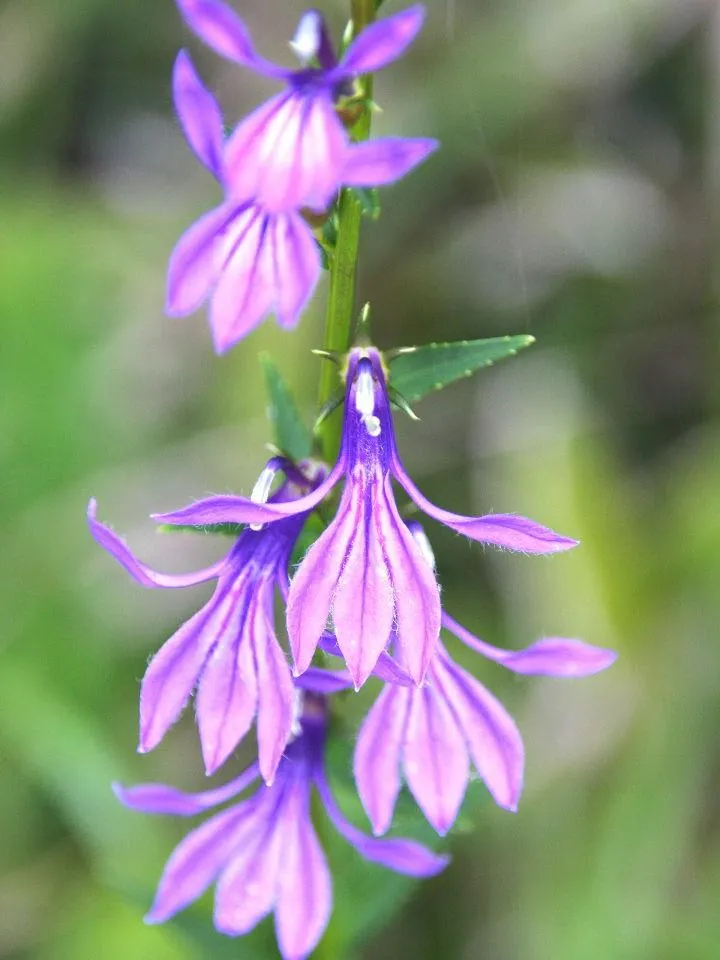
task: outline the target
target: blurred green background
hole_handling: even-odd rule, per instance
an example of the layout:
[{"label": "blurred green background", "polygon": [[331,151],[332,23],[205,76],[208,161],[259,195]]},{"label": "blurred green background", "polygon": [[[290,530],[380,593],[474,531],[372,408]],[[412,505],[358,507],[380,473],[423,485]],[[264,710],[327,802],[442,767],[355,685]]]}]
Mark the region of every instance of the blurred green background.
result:
[{"label": "blurred green background", "polygon": [[[449,871],[418,889],[333,848],[338,908],[318,957],[516,960],[715,960],[720,940],[720,663],[720,422],[717,207],[720,184],[720,12],[712,0],[430,0],[428,24],[410,57],[378,78],[376,131],[439,136],[443,150],[407,181],[383,194],[383,218],[365,226],[360,298],[371,298],[380,346],[531,332],[539,343],[526,353],[420,403],[421,423],[397,422],[405,462],[432,500],[463,512],[522,512],[584,541],[579,550],[543,560],[484,551],[432,526],[445,603],[460,620],[493,643],[519,648],[542,634],[574,636],[621,651],[620,662],[605,676],[574,681],[508,677],[497,667],[463,657],[515,713],[528,747],[526,790],[517,817],[495,809],[475,783]],[[204,590],[167,593],[141,590],[90,541],[82,518],[89,496],[144,559],[164,569],[191,570],[224,548],[211,538],[156,536],[147,515],[211,492],[251,489],[269,440],[257,353],[269,348],[311,418],[319,362],[308,353],[321,337],[323,290],[295,333],[282,335],[270,322],[222,360],[212,356],[204,315],[173,322],[162,314],[165,265],[178,232],[217,200],[216,186],[185,148],[170,106],[169,75],[176,50],[185,43],[233,121],[271,92],[266,82],[218,60],[185,32],[170,0],[4,0],[0,5],[0,473],[2,646],[0,650],[0,957],[16,960],[180,960],[275,957],[270,924],[247,940],[229,941],[212,933],[206,904],[161,929],[141,923],[165,859],[187,825],[128,813],[114,801],[109,781],[166,780],[189,790],[203,784],[191,711],[153,755],[135,756],[137,686],[149,655],[201,601]],[[297,1],[237,2],[263,53],[290,61],[286,44],[303,5]],[[327,0],[325,10],[340,30],[346,4]],[[350,755],[351,722],[339,743]]]}]

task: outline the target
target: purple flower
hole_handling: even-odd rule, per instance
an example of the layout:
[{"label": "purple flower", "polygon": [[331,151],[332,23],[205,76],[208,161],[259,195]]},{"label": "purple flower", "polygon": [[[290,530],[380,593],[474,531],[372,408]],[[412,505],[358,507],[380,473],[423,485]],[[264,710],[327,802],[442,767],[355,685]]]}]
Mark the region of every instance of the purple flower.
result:
[{"label": "purple flower", "polygon": [[298,512],[313,509],[343,476],[346,482],[335,518],[309,550],[292,581],[288,601],[288,631],[297,675],[307,668],[329,618],[356,687],[364,683],[394,630],[402,649],[406,669],[418,684],[422,682],[436,646],[440,629],[440,597],[434,571],[401,518],[394,500],[392,480],[396,480],[425,513],[473,540],[521,552],[543,554],[569,549],[578,543],[524,517],[502,514],[473,517],[458,515],[436,507],[423,496],[406,473],[396,449],[385,372],[376,348],[353,348],[348,357],[343,433],[339,459],[329,475],[311,494],[293,503],[258,504],[239,496],[216,496],[157,518],[167,524],[235,522],[268,523]]},{"label": "purple flower", "polygon": [[[223,186],[227,197],[220,206],[201,217],[180,238],[170,258],[167,282],[166,313],[177,318],[193,313],[210,297],[210,325],[216,352],[223,353],[248,334],[272,312],[284,329],[294,327],[313,293],[321,273],[320,253],[311,228],[296,209],[272,210],[252,193],[239,200],[226,166],[222,116],[217,102],[201,83],[187,54],[180,52],[175,65],[173,87],[176,110],[187,139],[198,158]],[[352,146],[344,155],[341,181],[350,186],[375,186],[395,181],[418,164],[438,145],[433,140],[388,138]],[[221,5],[209,2],[192,6],[203,10]]]},{"label": "purple flower", "polygon": [[[197,720],[206,772],[210,775],[222,765],[257,718],[260,772],[271,783],[293,723],[294,694],[289,665],[276,637],[274,625],[274,595],[276,587],[287,596],[289,558],[307,516],[303,511],[261,530],[244,529],[228,554],[221,561],[197,573],[181,576],[159,574],[141,563],[115,533],[95,519],[95,501],[89,502],[88,519],[92,535],[142,586],[174,588],[218,580],[212,598],[162,646],[149,663],[141,686],[139,751],[144,753],[156,747],[183,710],[194,689]],[[273,502],[284,502],[312,485],[304,476],[286,466],[290,478],[273,497]],[[265,499],[279,462],[271,460],[255,488]]]},{"label": "purple flower", "polygon": [[[331,793],[323,764],[327,722],[324,697],[306,693],[300,723],[300,735],[287,747],[272,787],[261,787],[255,794],[225,809],[191,832],[174,851],[167,864],[152,907],[145,920],[161,924],[202,895],[211,884],[216,883],[214,923],[217,930],[232,937],[247,934],[263,918],[274,910],[277,939],[284,960],[303,960],[313,951],[327,926],[332,907],[332,884],[328,866],[311,820],[310,805],[312,786],[316,788],[326,811],[336,830],[366,859],[396,871],[418,877],[434,876],[445,867],[448,858],[436,855],[414,841],[403,839],[378,840],[367,836],[346,820]],[[225,787],[192,796],[166,786],[150,784],[127,789],[116,787],[116,794],[124,805],[142,812],[194,816],[238,796],[258,777],[257,764]]]},{"label": "purple flower", "polygon": [[312,9],[302,16],[291,46],[301,63],[300,69],[291,70],[272,64],[257,54],[246,26],[233,10],[219,0],[178,0],[178,6],[189,27],[220,55],[286,85],[286,89],[253,112],[236,129],[229,141],[226,156],[228,188],[237,202],[256,200],[268,211],[279,213],[307,207],[317,211],[325,210],[342,182],[347,183],[347,163],[351,148],[349,138],[335,108],[338,98],[352,92],[354,76],[376,70],[400,57],[422,27],[425,9],[417,5],[376,23],[364,30],[338,62],[321,13]]}]

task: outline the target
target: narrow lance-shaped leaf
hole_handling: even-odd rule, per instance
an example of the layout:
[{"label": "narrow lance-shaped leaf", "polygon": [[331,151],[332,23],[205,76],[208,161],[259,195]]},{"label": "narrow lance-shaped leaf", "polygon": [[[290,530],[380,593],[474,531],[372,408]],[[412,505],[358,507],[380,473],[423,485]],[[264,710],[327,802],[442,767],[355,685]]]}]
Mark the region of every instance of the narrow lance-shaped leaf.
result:
[{"label": "narrow lance-shaped leaf", "polygon": [[393,388],[409,402],[413,402],[459,379],[470,376],[478,370],[515,354],[520,350],[534,343],[535,338],[529,335],[520,335],[495,338],[447,343],[433,343],[409,349],[399,353],[391,360],[391,383]]},{"label": "narrow lance-shaped leaf", "polygon": [[301,418],[291,394],[272,358],[267,354],[261,354],[261,360],[264,370],[269,402],[268,415],[273,427],[275,442],[280,451],[296,462],[309,456],[311,451],[311,435]]}]

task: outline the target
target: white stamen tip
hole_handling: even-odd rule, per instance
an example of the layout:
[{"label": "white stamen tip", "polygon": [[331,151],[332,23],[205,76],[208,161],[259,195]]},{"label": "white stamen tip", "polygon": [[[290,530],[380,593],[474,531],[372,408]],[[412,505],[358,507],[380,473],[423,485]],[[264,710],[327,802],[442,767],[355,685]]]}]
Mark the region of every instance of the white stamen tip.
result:
[{"label": "white stamen tip", "polygon": [[435,557],[429,540],[423,529],[419,525],[413,524],[411,529],[411,533],[424,558],[429,564],[434,571],[436,568]]},{"label": "white stamen tip", "polygon": [[[250,497],[251,501],[258,504],[264,504],[267,502],[274,479],[278,471],[274,468],[269,466],[264,468],[252,490]],[[257,532],[263,529],[264,523],[249,524],[250,529]]]},{"label": "white stamen tip", "polygon": [[378,437],[381,433],[381,424],[379,419],[376,416],[373,415],[369,416],[365,416],[363,419],[368,434],[372,437]]},{"label": "white stamen tip", "polygon": [[289,45],[303,65],[308,63],[317,56],[320,46],[322,22],[320,14],[315,11],[309,11],[301,17],[295,34]]}]

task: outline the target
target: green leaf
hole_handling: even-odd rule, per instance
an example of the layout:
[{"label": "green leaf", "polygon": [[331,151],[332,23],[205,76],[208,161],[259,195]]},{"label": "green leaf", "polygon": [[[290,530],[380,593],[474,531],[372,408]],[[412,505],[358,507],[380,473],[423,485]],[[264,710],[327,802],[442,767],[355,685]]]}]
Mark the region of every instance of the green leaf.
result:
[{"label": "green leaf", "polygon": [[262,354],[260,359],[264,370],[269,401],[268,416],[273,426],[275,442],[280,451],[296,462],[309,456],[311,451],[311,434],[301,419],[291,394],[272,358],[267,354]]},{"label": "green leaf", "polygon": [[535,339],[530,334],[450,343],[434,343],[410,349],[397,355],[391,361],[391,386],[408,401],[413,402],[461,378],[470,376],[478,370],[515,354],[520,350],[534,343]]}]

